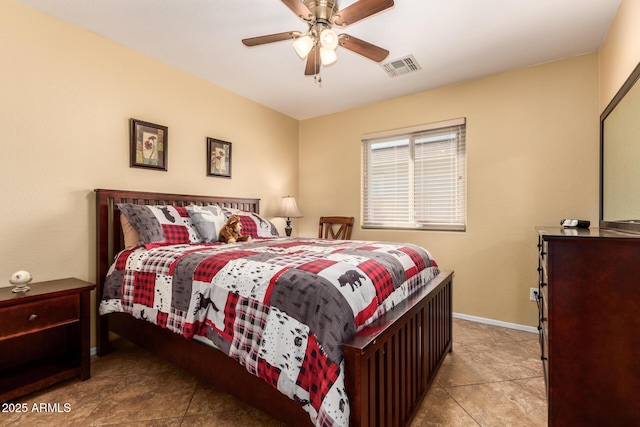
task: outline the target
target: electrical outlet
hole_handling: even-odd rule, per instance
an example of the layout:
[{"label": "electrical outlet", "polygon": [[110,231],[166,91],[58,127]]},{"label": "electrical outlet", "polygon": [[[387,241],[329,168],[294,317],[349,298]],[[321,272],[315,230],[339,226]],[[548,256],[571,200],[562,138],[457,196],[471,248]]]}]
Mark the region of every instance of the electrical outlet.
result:
[{"label": "electrical outlet", "polygon": [[539,297],[539,289],[537,288],[530,288],[530,300],[533,301],[538,301]]}]

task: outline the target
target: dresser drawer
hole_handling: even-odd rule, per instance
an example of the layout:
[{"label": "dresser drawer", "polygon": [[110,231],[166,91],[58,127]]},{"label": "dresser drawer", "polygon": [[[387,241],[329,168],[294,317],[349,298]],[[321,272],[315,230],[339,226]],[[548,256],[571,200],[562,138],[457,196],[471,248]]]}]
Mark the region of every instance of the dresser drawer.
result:
[{"label": "dresser drawer", "polygon": [[80,300],[78,295],[67,295],[49,299],[7,307],[0,309],[0,339],[2,339],[33,332],[77,321],[80,319]]}]

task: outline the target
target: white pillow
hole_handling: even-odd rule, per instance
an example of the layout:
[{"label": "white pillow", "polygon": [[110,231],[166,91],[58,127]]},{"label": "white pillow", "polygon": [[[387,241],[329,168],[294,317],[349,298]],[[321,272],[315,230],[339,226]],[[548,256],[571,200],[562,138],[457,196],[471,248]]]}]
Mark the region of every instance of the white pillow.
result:
[{"label": "white pillow", "polygon": [[203,206],[191,205],[187,207],[187,211],[191,219],[202,239],[206,243],[210,243],[219,241],[219,234],[226,222],[226,217],[219,206],[215,205]]}]

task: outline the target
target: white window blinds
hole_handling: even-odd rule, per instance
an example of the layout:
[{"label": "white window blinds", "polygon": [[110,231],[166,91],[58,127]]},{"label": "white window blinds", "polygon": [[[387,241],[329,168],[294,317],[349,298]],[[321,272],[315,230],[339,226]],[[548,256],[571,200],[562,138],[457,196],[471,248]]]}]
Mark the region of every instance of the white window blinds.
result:
[{"label": "white window blinds", "polygon": [[362,223],[363,228],[406,228],[415,229],[466,230],[466,181],[465,142],[466,119],[456,119],[449,121],[363,136]]}]

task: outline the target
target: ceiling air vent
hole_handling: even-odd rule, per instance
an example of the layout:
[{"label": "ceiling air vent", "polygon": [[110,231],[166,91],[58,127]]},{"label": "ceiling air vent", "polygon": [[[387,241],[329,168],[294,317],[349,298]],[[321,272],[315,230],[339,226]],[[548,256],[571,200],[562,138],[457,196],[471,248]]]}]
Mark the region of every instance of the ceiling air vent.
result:
[{"label": "ceiling air vent", "polygon": [[421,70],[421,68],[412,54],[407,56],[399,59],[380,64],[390,77],[394,77],[405,74]]}]

